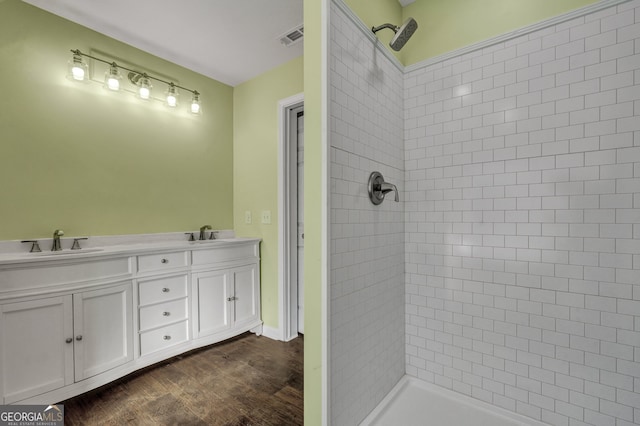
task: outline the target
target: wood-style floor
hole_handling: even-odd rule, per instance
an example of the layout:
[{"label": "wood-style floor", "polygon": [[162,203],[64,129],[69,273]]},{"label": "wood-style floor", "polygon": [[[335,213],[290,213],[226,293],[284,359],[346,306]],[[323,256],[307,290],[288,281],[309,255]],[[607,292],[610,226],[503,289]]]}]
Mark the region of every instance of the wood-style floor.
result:
[{"label": "wood-style floor", "polygon": [[128,376],[106,386],[63,402],[65,411],[65,425],[231,425],[235,426],[246,425],[303,425],[303,337],[298,338],[288,343],[280,342],[246,333],[230,340],[185,354]]}]

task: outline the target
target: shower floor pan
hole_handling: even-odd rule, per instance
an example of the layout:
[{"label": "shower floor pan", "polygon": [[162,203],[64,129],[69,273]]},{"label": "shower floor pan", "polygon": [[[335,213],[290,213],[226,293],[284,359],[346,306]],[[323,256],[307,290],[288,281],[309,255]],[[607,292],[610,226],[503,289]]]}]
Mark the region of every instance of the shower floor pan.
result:
[{"label": "shower floor pan", "polygon": [[364,420],[359,426],[481,426],[548,426],[546,424],[470,397],[423,381],[413,377],[405,375],[381,402]]}]

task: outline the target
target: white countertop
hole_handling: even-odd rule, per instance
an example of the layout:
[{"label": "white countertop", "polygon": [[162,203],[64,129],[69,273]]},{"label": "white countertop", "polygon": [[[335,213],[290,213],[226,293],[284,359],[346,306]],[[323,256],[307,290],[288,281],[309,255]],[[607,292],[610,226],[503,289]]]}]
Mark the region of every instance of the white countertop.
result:
[{"label": "white countertop", "polygon": [[[126,235],[89,237],[85,240],[80,241],[81,249],[77,250],[70,250],[74,237],[61,237],[63,251],[51,252],[52,238],[37,239],[42,251],[33,253],[29,252],[32,244],[19,241],[0,241],[0,266],[5,265],[41,262],[47,262],[77,259],[88,259],[108,256],[138,254],[172,250],[198,250],[245,243],[250,241],[257,242],[261,238],[251,238],[235,237],[234,231],[216,231],[217,238],[213,240],[193,241],[188,241],[189,236],[185,232],[175,233]],[[193,231],[195,238],[198,238],[199,231]]]}]

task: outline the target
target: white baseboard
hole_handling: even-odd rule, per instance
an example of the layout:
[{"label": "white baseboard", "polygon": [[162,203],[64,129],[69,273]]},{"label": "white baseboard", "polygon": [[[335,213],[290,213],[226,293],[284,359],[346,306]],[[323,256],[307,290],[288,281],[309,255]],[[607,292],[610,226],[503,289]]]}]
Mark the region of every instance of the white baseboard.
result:
[{"label": "white baseboard", "polygon": [[279,328],[276,328],[264,325],[263,327],[263,331],[262,336],[275,340],[281,341],[282,340],[281,336],[281,332]]}]

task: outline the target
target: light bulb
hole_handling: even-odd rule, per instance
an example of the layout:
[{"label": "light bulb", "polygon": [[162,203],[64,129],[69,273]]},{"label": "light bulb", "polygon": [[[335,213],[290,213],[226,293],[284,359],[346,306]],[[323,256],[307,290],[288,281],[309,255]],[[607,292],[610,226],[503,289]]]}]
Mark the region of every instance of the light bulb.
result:
[{"label": "light bulb", "polygon": [[81,82],[86,82],[88,75],[88,65],[83,61],[82,54],[79,50],[73,50],[73,57],[71,61],[69,61],[69,67],[68,78],[74,81]]},{"label": "light bulb", "polygon": [[107,88],[113,91],[118,91],[120,88],[120,82],[121,76],[118,70],[118,65],[114,62],[110,65],[110,69],[106,73],[105,80],[105,84]]},{"label": "light bulb", "polygon": [[196,90],[194,93],[193,91],[193,96],[190,109],[192,114],[199,114],[200,112],[200,103],[199,94]]},{"label": "light bulb", "polygon": [[112,77],[111,77],[108,79],[107,86],[110,90],[118,91],[119,89],[119,80]]},{"label": "light bulb", "polygon": [[178,95],[177,90],[174,84],[175,83],[170,83],[169,87],[168,88],[166,99],[167,105],[170,107],[176,107],[177,105],[177,99]]},{"label": "light bulb", "polygon": [[150,97],[151,89],[152,87],[146,74],[142,74],[144,75],[140,78],[140,86],[138,92],[140,98],[144,100],[148,100]]},{"label": "light bulb", "polygon": [[79,66],[74,66],[72,69],[72,75],[75,80],[79,80],[80,81],[84,80],[85,72],[83,68]]}]

